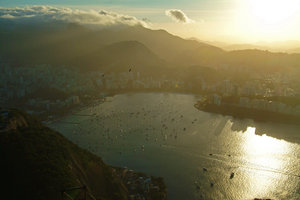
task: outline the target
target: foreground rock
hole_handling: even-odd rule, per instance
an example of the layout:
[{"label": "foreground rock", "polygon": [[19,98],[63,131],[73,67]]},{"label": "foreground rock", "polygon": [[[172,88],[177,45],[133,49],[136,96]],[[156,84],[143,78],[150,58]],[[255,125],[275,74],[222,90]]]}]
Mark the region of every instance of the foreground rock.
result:
[{"label": "foreground rock", "polygon": [[[1,180],[3,184],[0,190],[1,198],[6,199],[67,199],[70,197],[74,199],[89,199],[122,200],[133,199],[162,200],[166,199],[166,190],[162,179],[151,177],[150,181],[147,175],[119,168],[114,168],[107,165],[98,157],[72,143],[59,133],[52,130],[42,125],[39,121],[24,113],[16,110],[6,110],[0,109],[1,118],[0,123],[0,151],[1,163],[0,167],[2,174]],[[128,183],[131,179],[133,183]],[[132,189],[134,185],[135,189]]]}]

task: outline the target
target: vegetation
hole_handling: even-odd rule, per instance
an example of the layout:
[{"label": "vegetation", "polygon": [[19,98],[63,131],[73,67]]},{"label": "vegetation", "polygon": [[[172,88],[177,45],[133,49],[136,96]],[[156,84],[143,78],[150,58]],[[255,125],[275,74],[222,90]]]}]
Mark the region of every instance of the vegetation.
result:
[{"label": "vegetation", "polygon": [[120,200],[127,199],[127,190],[119,178],[114,173],[112,168],[108,166],[98,157],[80,148],[68,140],[59,133],[45,127],[35,119],[17,110],[10,110],[8,111],[2,111],[1,114],[7,114],[1,118],[1,124],[5,124],[6,129],[2,129],[0,136],[0,149],[1,163],[0,167],[2,174],[1,178],[2,186],[0,190],[1,198],[6,199],[52,199],[60,199],[60,191],[65,188],[86,185],[88,193],[98,199],[111,199]]}]

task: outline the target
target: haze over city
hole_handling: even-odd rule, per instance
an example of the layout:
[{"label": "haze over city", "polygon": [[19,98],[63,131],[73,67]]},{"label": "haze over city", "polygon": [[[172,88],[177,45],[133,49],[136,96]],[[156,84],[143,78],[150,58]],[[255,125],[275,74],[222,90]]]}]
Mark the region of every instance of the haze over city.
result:
[{"label": "haze over city", "polygon": [[283,200],[299,199],[300,155],[300,0],[294,0],[138,0],[52,0],[0,0],[0,137],[1,179],[4,184],[0,189],[1,198],[7,199],[118,200]]}]

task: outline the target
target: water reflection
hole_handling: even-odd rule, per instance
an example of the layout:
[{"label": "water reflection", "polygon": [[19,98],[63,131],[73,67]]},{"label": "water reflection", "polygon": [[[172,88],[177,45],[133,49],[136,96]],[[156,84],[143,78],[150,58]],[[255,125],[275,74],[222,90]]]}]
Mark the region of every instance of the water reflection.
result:
[{"label": "water reflection", "polygon": [[262,135],[266,133],[267,133],[268,136],[272,136],[274,138],[283,139],[286,141],[294,143],[299,143],[300,145],[300,138],[298,137],[299,133],[300,126],[298,125],[280,124],[276,124],[276,126],[274,126],[274,124],[269,122],[267,123],[256,122],[252,120],[248,119],[241,120],[237,119],[231,118],[232,124],[232,128],[231,126],[232,131],[238,131],[247,132],[249,127],[255,127],[255,134],[258,135]]},{"label": "water reflection", "polygon": [[[288,148],[287,142],[271,137],[268,136],[264,134],[261,136],[255,134],[256,132],[256,128],[252,127],[248,127],[246,131],[244,132],[246,141],[245,139],[244,150],[247,152],[251,152],[251,154],[255,154],[256,156],[263,155],[281,154],[287,152]],[[261,164],[276,164],[273,162],[267,162],[265,161]]]},{"label": "water reflection", "polygon": [[256,128],[252,127],[248,127],[244,134],[243,152],[247,168],[244,173],[247,173],[246,180],[249,184],[249,190],[255,191],[256,195],[262,198],[266,197],[270,198],[273,194],[274,190],[276,190],[275,186],[280,187],[278,184],[282,184],[282,181],[278,181],[285,178],[290,174],[284,171],[287,167],[288,163],[282,158],[289,152],[289,146],[287,142],[280,140],[264,135],[260,136],[255,134]]},{"label": "water reflection", "polygon": [[[202,112],[193,107],[195,99],[192,95],[172,94],[135,94],[133,95],[117,95],[109,102],[84,110],[78,115],[69,116],[63,121],[73,121],[81,123],[77,126],[57,122],[54,126],[74,142],[102,157],[107,163],[117,166],[126,166],[132,169],[158,176],[164,176],[168,189],[169,200],[230,199],[245,200],[257,198],[285,199],[292,200],[300,199],[300,184],[299,180],[300,170],[300,147],[299,126],[286,125],[267,123],[259,123],[249,120],[238,120],[231,117]],[[279,140],[274,138],[281,138],[286,140]],[[212,188],[210,182],[215,183]],[[230,178],[233,172],[235,177]]]}]

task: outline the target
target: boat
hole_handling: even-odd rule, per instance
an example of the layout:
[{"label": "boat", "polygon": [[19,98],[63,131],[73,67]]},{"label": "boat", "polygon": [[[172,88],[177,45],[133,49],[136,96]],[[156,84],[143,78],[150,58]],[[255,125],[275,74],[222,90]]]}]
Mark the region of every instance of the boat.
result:
[{"label": "boat", "polygon": [[234,177],[234,173],[232,172],[230,176],[230,180],[231,179]]}]

